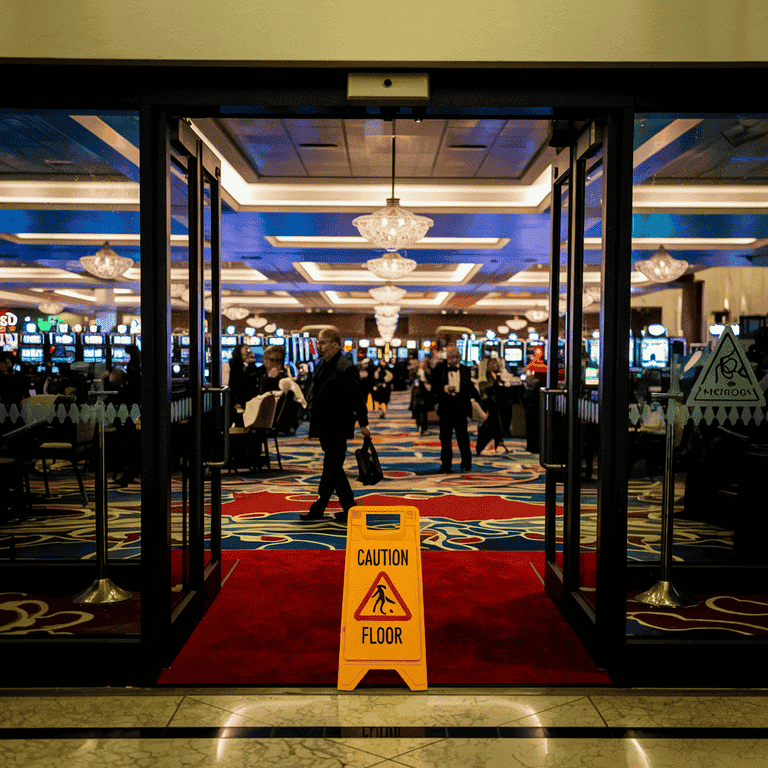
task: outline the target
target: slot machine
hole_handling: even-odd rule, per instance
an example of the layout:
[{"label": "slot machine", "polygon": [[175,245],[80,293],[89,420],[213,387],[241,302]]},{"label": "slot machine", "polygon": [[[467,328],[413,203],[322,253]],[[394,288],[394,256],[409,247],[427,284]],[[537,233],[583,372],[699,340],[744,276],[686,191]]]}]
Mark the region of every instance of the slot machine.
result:
[{"label": "slot machine", "polygon": [[516,375],[525,365],[524,358],[524,342],[517,340],[510,340],[504,343],[503,350],[503,358],[508,372]]},{"label": "slot machine", "polygon": [[107,350],[107,334],[90,332],[82,332],[80,335],[80,343],[82,351],[82,360],[86,363],[97,363],[106,365],[108,363]]},{"label": "slot machine", "polygon": [[240,343],[240,336],[233,334],[225,334],[221,336],[221,358],[222,364],[229,363],[234,350]]},{"label": "slot machine", "polygon": [[49,370],[44,334],[38,331],[32,332],[28,331],[20,334],[19,345],[19,358],[21,363],[29,364],[37,373],[43,373]]},{"label": "slot machine", "polygon": [[77,347],[75,334],[68,331],[60,330],[49,332],[49,352],[48,357],[52,365],[59,369],[63,365],[69,366],[77,360]]},{"label": "slot machine", "polygon": [[132,334],[128,333],[126,326],[118,326],[118,332],[110,336],[110,344],[109,348],[111,361],[111,365],[126,366],[130,359],[127,347],[134,343]]}]

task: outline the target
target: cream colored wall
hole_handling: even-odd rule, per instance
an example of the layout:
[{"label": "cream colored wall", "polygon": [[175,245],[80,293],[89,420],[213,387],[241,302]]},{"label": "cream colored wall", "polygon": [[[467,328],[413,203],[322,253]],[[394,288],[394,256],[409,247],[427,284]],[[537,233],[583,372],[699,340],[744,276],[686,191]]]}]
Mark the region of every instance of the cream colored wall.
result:
[{"label": "cream colored wall", "polygon": [[[731,322],[737,322],[741,315],[765,315],[768,311],[768,267],[744,267],[722,268],[718,267],[700,271],[696,275],[696,280],[704,282],[702,301],[702,329],[705,339],[708,326],[713,322],[713,313],[726,309],[730,311]],[[631,303],[632,307],[645,307],[650,306],[662,308],[662,324],[668,328],[670,335],[681,335],[682,289],[666,289],[649,294],[633,297]]]},{"label": "cream colored wall", "polygon": [[670,336],[682,336],[681,326],[682,306],[682,289],[666,289],[647,294],[632,297],[631,307],[661,307],[662,311],[661,323],[666,327]]},{"label": "cream colored wall", "polygon": [[213,60],[265,62],[387,63],[396,66],[412,63],[433,64],[456,62],[596,62],[699,61],[724,62],[765,60],[768,47],[768,4],[763,0],[557,0],[480,0],[451,4],[436,0],[413,0],[376,3],[353,0],[181,0],[0,0],[0,57],[100,59]]}]

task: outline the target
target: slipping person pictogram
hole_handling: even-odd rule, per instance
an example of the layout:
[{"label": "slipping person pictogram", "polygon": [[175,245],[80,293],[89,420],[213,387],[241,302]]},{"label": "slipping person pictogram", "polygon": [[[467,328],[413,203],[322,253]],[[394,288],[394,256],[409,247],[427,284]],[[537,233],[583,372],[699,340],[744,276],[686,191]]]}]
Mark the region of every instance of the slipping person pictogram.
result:
[{"label": "slipping person pictogram", "polygon": [[[381,604],[379,607],[381,615],[384,615],[384,607],[386,602],[390,603],[394,605],[395,601],[388,598],[384,593],[386,588],[383,584],[379,584],[376,588],[376,600],[372,608],[372,612],[376,612],[377,605]],[[391,608],[390,613],[394,612]]]}]

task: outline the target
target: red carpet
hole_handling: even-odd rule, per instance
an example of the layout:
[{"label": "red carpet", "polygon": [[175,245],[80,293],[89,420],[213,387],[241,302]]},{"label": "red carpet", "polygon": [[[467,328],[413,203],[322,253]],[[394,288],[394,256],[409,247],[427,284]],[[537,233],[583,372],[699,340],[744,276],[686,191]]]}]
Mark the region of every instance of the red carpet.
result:
[{"label": "red carpet", "polygon": [[[282,685],[291,686],[336,685],[343,583],[344,551],[232,550],[225,553],[224,574],[238,558],[238,564],[212,606],[174,662],[157,682],[172,685]],[[521,685],[610,684],[610,678],[596,667],[546,595],[530,561],[542,573],[544,554],[536,552],[444,552],[422,551],[428,679],[431,685]],[[394,672],[369,672],[362,684],[403,684]]]}]

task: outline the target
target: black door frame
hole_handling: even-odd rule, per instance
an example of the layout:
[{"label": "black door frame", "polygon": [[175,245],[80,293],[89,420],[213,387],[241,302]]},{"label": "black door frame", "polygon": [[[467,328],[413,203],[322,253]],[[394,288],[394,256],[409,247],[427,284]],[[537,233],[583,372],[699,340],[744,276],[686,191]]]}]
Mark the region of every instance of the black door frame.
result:
[{"label": "black door frame", "polygon": [[[632,166],[633,110],[608,110],[570,131],[567,167],[555,169],[553,177],[549,338],[557,338],[559,315],[562,187],[568,183],[566,368],[565,387],[559,383],[556,351],[550,343],[550,364],[542,400],[542,458],[546,475],[545,498],[545,587],[599,664],[609,665],[625,641],[626,581],[626,459],[628,443],[626,416],[629,365],[627,344],[620,340],[629,338],[632,204]],[[601,272],[599,422],[597,509],[597,581],[593,605],[580,590],[581,420],[579,410],[582,342],[582,316],[585,194],[587,162],[600,148],[603,152],[601,205],[602,249]],[[556,560],[556,484],[561,475],[564,481],[563,550],[562,568]],[[565,403],[565,435],[555,432],[556,398]]]}]

